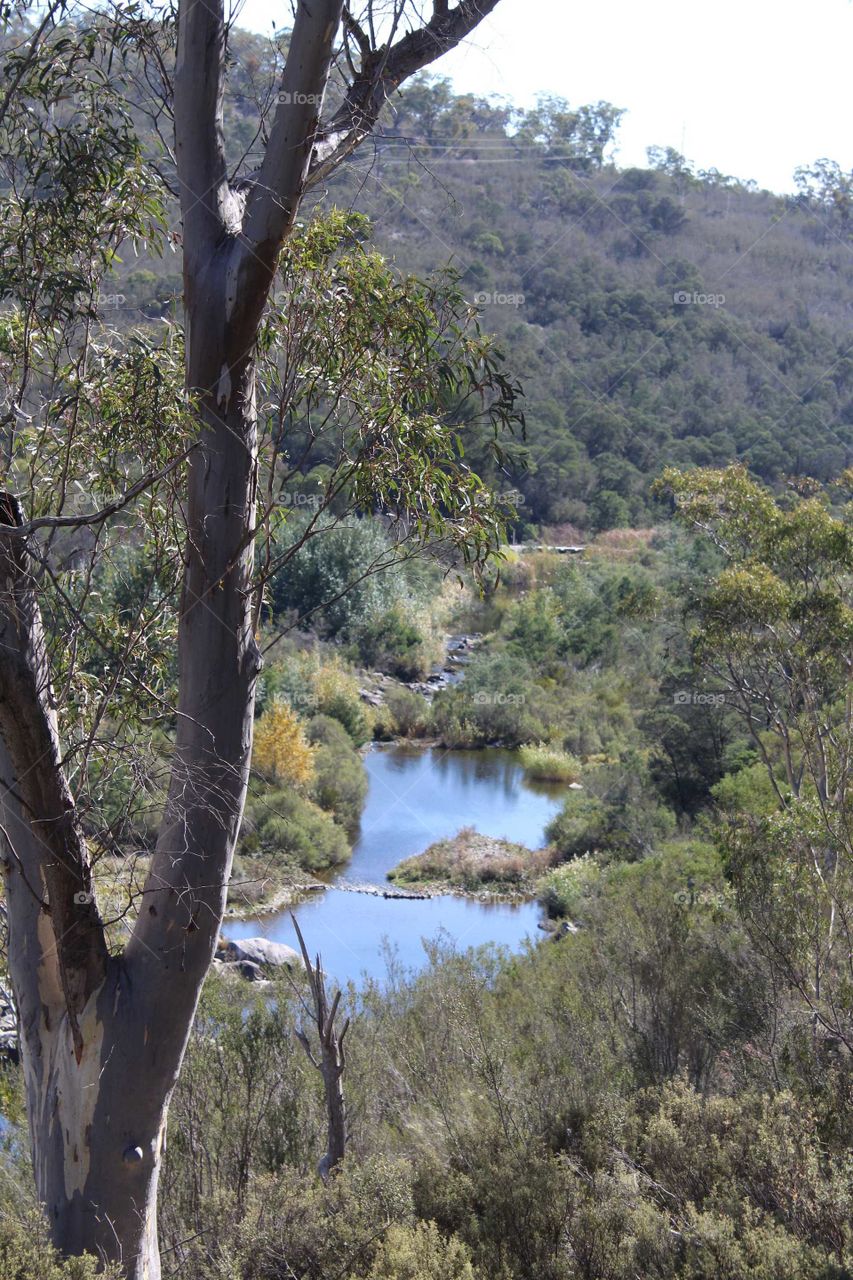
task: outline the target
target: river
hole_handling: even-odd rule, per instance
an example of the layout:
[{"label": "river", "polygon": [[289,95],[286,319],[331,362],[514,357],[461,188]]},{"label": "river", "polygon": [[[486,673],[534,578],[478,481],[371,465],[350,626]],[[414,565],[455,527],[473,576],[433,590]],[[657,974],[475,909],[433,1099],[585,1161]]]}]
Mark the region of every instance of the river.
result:
[{"label": "river", "polygon": [[[380,980],[386,974],[386,948],[390,947],[404,967],[418,969],[427,962],[422,940],[445,935],[461,948],[492,942],[519,949],[527,937],[535,937],[540,913],[536,904],[486,904],[450,894],[423,900],[387,899],[335,888],[341,882],[384,885],[388,871],[404,858],[422,851],[436,840],[454,835],[463,826],[473,826],[483,834],[510,839],[536,849],[544,842],[544,828],[559,807],[564,787],[527,782],[514,752],[495,749],[474,751],[423,749],[397,745],[371,748],[365,758],[370,786],[351,862],[332,880],[330,889],[301,903],[295,911],[310,951],[321,953],[324,969],[336,982],[358,981],[365,973]],[[235,939],[259,935],[297,946],[289,911],[227,923],[225,935]]]}]

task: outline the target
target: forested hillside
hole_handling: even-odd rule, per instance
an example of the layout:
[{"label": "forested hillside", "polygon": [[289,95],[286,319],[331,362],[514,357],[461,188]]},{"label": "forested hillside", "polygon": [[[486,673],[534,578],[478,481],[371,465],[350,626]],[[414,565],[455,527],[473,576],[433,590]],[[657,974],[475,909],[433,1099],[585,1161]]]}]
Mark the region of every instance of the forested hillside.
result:
[{"label": "forested hillside", "polygon": [[[570,522],[585,531],[646,522],[656,515],[648,484],[665,463],[717,466],[738,458],[771,484],[793,474],[826,480],[850,465],[853,442],[853,362],[850,335],[853,289],[848,211],[826,170],[801,178],[798,198],[781,197],[714,171],[697,173],[672,149],[651,148],[649,169],[620,170],[609,163],[621,112],[605,103],[573,110],[554,99],[529,112],[450,93],[447,81],[425,76],[399,94],[381,135],[316,198],[361,210],[371,219],[373,240],[404,271],[425,274],[448,265],[459,273],[466,296],[481,307],[483,327],[500,335],[510,371],[524,376],[528,441],[515,453],[527,463],[499,474],[485,457],[476,456],[491,481],[520,492],[519,527]],[[234,162],[254,145],[258,81],[271,56],[267,42],[244,33],[235,37],[226,130]],[[169,311],[180,282],[176,259],[140,262],[127,258],[117,286],[121,324]]]}]

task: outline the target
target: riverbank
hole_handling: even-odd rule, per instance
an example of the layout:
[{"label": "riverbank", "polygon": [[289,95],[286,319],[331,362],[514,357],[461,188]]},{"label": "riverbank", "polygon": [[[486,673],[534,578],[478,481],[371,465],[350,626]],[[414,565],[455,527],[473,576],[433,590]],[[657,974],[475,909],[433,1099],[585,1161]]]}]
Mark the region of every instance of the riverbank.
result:
[{"label": "riverbank", "polygon": [[224,915],[226,921],[244,920],[277,913],[297,906],[313,896],[327,890],[330,885],[318,880],[281,879],[274,875],[268,875],[261,878],[235,882],[229,886],[229,896]]},{"label": "riverbank", "polygon": [[472,827],[465,827],[452,837],[436,841],[423,852],[405,859],[389,871],[387,878],[393,884],[431,894],[451,893],[483,901],[519,902],[534,899],[540,879],[552,867],[553,853],[548,847],[533,851],[521,843],[482,834]]}]

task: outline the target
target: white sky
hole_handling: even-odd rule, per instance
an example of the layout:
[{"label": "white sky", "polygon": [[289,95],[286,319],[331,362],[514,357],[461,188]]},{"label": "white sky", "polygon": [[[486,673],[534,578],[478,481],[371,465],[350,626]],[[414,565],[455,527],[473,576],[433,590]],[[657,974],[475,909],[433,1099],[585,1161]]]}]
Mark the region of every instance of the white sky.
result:
[{"label": "white sky", "polygon": [[[672,145],[703,169],[713,167],[777,191],[791,190],[793,169],[825,155],[840,162],[844,169],[853,169],[853,12],[852,0],[714,0],[714,4],[674,0],[590,0],[572,5],[561,0],[501,0],[496,10],[480,27],[469,44],[434,64],[434,71],[451,77],[458,92],[505,95],[519,105],[531,104],[540,90],[565,97],[574,106],[603,99],[628,110],[619,132],[618,164],[644,165],[647,145]],[[281,0],[246,0],[238,25],[268,34],[273,19],[286,26],[290,7]]]}]

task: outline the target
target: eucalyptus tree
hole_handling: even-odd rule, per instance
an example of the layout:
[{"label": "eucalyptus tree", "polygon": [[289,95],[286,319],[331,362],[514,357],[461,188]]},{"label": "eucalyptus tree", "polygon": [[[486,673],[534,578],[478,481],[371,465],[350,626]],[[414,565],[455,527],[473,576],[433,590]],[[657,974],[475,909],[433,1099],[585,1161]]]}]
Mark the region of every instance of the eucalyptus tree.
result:
[{"label": "eucalyptus tree", "polygon": [[837,488],[775,496],[739,466],[720,471],[665,471],[659,488],[673,498],[678,518],[716,546],[724,565],[710,582],[697,583],[692,604],[691,642],[698,669],[707,674],[749,731],[757,762],[764,767],[776,804],[776,812],[738,813],[719,829],[742,918],[758,951],[764,956],[781,990],[797,993],[792,1016],[795,1026],[809,1027],[812,1046],[826,1061],[840,1046],[853,1051],[853,653],[853,509],[849,497],[853,475],[846,473]]},{"label": "eucalyptus tree", "polygon": [[[264,316],[281,257],[293,240],[302,203],[369,136],[395,87],[465,38],[498,0],[438,0],[425,12],[408,0],[367,4],[357,13],[339,0],[298,0],[273,116],[258,123],[265,141],[259,169],[232,173],[221,130],[230,25],[221,0],[179,0],[173,88],[168,58],[160,63],[175,124],[174,160],[180,194],[185,329],[158,342],[123,341],[97,325],[98,302],[112,258],[129,238],[162,238],[162,195],[133,135],[129,114],[115,93],[116,74],[151,31],[144,10],[129,6],[73,21],[58,9],[38,10],[38,27],[13,32],[4,49],[3,371],[7,486],[0,502],[0,817],[9,919],[9,963],[18,1006],[35,1179],[55,1240],[67,1254],[89,1251],[119,1262],[132,1280],[158,1279],[157,1192],[168,1106],[219,930],[247,785],[255,684],[262,662],[256,633],[260,587],[254,547],[274,503],[257,507],[264,441],[258,429],[258,353],[276,340]],[[427,411],[433,391],[463,383],[505,419],[513,401],[482,344],[461,341],[450,355],[441,309],[416,306],[409,355],[420,345],[430,376],[411,386],[394,358],[385,363],[390,412],[363,412],[349,490],[366,502],[375,482],[378,502],[425,537],[434,528],[482,556],[495,540],[495,507],[463,463],[439,407]],[[173,740],[160,829],[121,945],[98,903],[92,865],[104,842],[87,839],[80,786],[97,736],[108,759],[109,715],[127,684],[148,715],[170,700],[132,651],[147,649],[166,616],[174,616],[177,648]],[[130,524],[156,543],[159,561],[180,569],[180,596],[147,597],[132,626],[105,636],[93,600],[97,551]],[[373,368],[385,333],[381,314],[362,359]],[[88,644],[112,659],[97,671],[74,658]],[[327,343],[326,393],[335,399],[335,343]],[[183,390],[174,360],[183,348]]]}]

